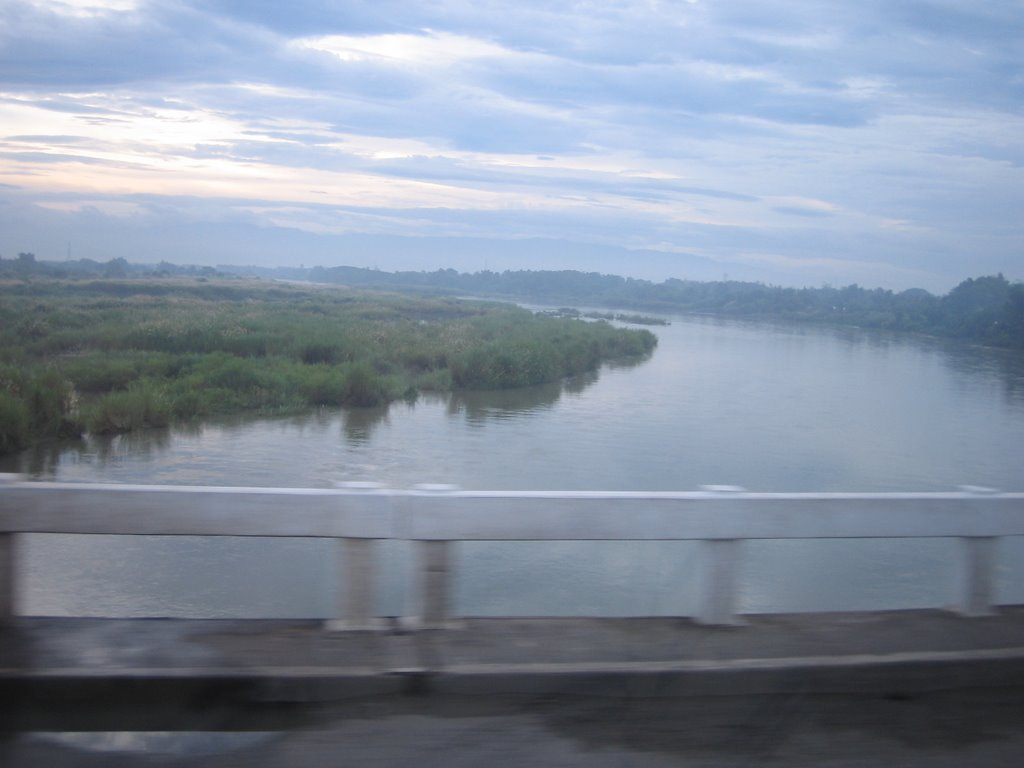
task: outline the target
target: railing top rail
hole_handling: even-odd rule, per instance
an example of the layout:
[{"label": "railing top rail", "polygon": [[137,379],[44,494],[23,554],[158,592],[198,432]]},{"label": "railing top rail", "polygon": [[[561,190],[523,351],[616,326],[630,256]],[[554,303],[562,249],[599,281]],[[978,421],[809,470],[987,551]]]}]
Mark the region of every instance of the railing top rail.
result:
[{"label": "railing top rail", "polygon": [[380,484],[367,482],[342,483],[334,487],[316,488],[302,487],[185,485],[38,481],[23,479],[20,475],[0,474],[0,490],[15,488],[128,492],[224,494],[257,494],[295,496],[343,496],[386,495],[390,496],[468,498],[581,499],[753,500],[820,499],[904,500],[987,499],[1024,500],[1024,492],[1006,492],[982,486],[960,486],[957,490],[939,491],[883,491],[861,492],[856,491],[822,492],[813,491],[775,492],[750,491],[736,486],[703,486],[701,490],[685,491],[544,490],[499,490],[465,489],[449,485],[425,484],[407,488],[391,488]]},{"label": "railing top rail", "polygon": [[948,492],[844,493],[755,493],[718,487],[692,492],[514,491],[476,491],[429,485],[401,491],[366,484],[338,489],[129,485],[8,481],[0,483],[0,532],[89,533],[143,535],[277,536],[439,540],[665,540],[770,538],[969,537],[1024,535],[1024,493],[999,493],[972,489]]}]

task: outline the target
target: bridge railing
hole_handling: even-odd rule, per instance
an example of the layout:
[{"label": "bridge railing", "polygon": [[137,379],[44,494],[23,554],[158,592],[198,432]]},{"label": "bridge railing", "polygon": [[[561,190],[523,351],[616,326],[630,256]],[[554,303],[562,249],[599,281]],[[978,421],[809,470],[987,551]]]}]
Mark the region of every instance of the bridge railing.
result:
[{"label": "bridge railing", "polygon": [[700,540],[706,551],[703,595],[694,619],[711,624],[736,624],[737,577],[743,539],[954,538],[961,540],[962,578],[956,609],[965,616],[993,613],[995,544],[999,537],[1024,535],[1024,493],[1000,493],[973,487],[946,493],[755,493],[728,486],[708,486],[697,492],[632,492],[462,491],[449,486],[420,486],[411,490],[391,490],[368,483],[330,489],[128,485],[28,482],[6,475],[0,484],[0,619],[14,616],[17,571],[16,537],[22,533],[291,537],[334,538],[345,551],[336,627],[362,628],[374,625],[375,540],[396,539],[420,542],[418,621],[427,626],[442,626],[451,618],[452,544],[461,541]]}]

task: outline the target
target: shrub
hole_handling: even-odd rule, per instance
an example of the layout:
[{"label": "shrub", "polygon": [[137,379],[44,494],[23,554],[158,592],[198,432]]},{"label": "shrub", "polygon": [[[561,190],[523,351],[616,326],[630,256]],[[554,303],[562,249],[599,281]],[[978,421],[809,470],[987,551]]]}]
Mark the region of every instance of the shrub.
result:
[{"label": "shrub", "polygon": [[453,386],[453,381],[451,371],[446,368],[438,370],[434,370],[420,375],[415,378],[415,388],[421,391],[428,392],[445,392],[451,390]]},{"label": "shrub", "polygon": [[189,420],[210,414],[207,404],[201,394],[194,390],[188,390],[178,393],[171,399],[169,409],[172,417],[179,420]]},{"label": "shrub", "polygon": [[337,367],[324,365],[305,366],[302,372],[301,393],[305,400],[312,405],[341,406],[345,401],[347,390],[347,378],[341,369]]},{"label": "shrub", "polygon": [[205,355],[193,368],[196,385],[202,387],[223,388],[242,392],[260,386],[262,379],[262,363],[249,359],[236,357],[222,352]]},{"label": "shrub", "polygon": [[140,376],[136,360],[126,355],[92,355],[87,357],[71,360],[65,364],[65,370],[77,389],[85,393],[101,393],[125,389]]},{"label": "shrub", "polygon": [[86,411],[85,422],[89,432],[99,434],[123,432],[141,428],[162,427],[169,423],[171,410],[166,393],[162,388],[151,382],[143,381],[135,384],[126,391],[110,393],[92,404]]},{"label": "shrub", "polygon": [[368,363],[355,363],[348,367],[346,371],[342,388],[342,405],[354,407],[369,407],[383,404],[390,399],[384,379],[376,373]]},{"label": "shrub", "polygon": [[21,449],[28,443],[31,433],[28,407],[23,400],[4,390],[0,390],[0,453],[12,452]]},{"label": "shrub", "polygon": [[2,367],[0,371],[0,430],[0,453],[16,450],[26,445],[33,439],[77,436],[81,431],[73,413],[75,403],[74,388],[56,369],[49,367],[25,370],[13,367]]}]

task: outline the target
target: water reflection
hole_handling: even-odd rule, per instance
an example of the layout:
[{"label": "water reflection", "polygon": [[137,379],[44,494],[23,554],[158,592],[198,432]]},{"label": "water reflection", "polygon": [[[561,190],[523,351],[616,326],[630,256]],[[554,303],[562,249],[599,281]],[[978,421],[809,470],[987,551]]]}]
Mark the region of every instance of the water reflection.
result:
[{"label": "water reflection", "polygon": [[580,394],[587,388],[598,381],[599,375],[598,371],[592,371],[568,378],[563,382],[562,386],[565,393],[570,394]]},{"label": "water reflection", "polygon": [[168,449],[172,439],[172,431],[166,428],[141,430],[117,435],[89,435],[81,439],[61,441],[49,441],[38,444],[16,455],[0,457],[0,471],[21,474],[35,479],[55,477],[66,464],[89,464],[104,467],[121,463],[128,460],[152,459]]},{"label": "water reflection", "polygon": [[108,464],[117,462],[130,457],[149,456],[156,453],[162,452],[169,446],[171,435],[171,429],[162,428],[137,431],[114,435],[99,435],[90,437],[88,443],[90,450],[101,463]]},{"label": "water reflection", "polygon": [[377,425],[388,422],[389,406],[385,406],[341,410],[342,428],[345,437],[351,444],[368,444]]},{"label": "water reflection", "polygon": [[54,477],[65,454],[69,452],[85,453],[86,443],[83,439],[74,441],[50,441],[35,445],[16,455],[0,456],[0,472],[25,475],[33,478]]},{"label": "water reflection", "polygon": [[941,345],[945,361],[951,370],[956,373],[960,380],[967,384],[977,381],[983,377],[998,381],[1005,404],[1018,408],[1024,408],[1024,354],[1017,350],[1001,349],[981,347],[960,342],[946,341]]},{"label": "water reflection", "polygon": [[[963,387],[975,387],[986,381],[998,381],[1006,404],[1016,407],[1024,407],[1024,354],[1019,350],[984,346],[962,340],[873,329],[839,326],[826,330],[835,339],[852,348],[863,347],[886,352],[893,350],[902,354],[931,355],[940,364],[957,375]],[[803,327],[803,333],[823,333],[825,328]]]},{"label": "water reflection", "polygon": [[157,759],[183,756],[196,757],[259,747],[277,737],[277,733],[264,731],[238,732],[176,731],[122,731],[118,732],[36,732],[24,737],[27,742],[42,745],[52,744],[77,750],[100,753],[146,755]]},{"label": "water reflection", "polygon": [[642,355],[632,357],[613,359],[605,362],[602,367],[609,370],[626,370],[634,368],[651,359],[654,353],[653,350]]},{"label": "water reflection", "polygon": [[986,346],[957,339],[881,329],[841,325],[832,326],[795,321],[734,318],[719,316],[675,316],[675,322],[693,325],[701,324],[721,329],[742,328],[760,336],[769,331],[776,339],[775,344],[784,339],[796,339],[819,343],[824,339],[835,341],[844,349],[853,352],[869,351],[877,357],[879,353],[932,357],[937,365],[956,374],[965,387],[974,387],[970,391],[964,390],[965,397],[975,393],[979,384],[987,381],[999,382],[1005,404],[1024,409],[1024,354],[1021,350]]},{"label": "water reflection", "polygon": [[[549,410],[558,403],[563,394],[578,395],[599,381],[600,371],[592,371],[567,378],[559,382],[509,390],[482,390],[452,392],[448,397],[447,414],[452,417],[463,415],[470,426],[482,426],[491,421],[500,421]],[[607,362],[601,368],[608,370],[631,369],[648,359],[650,355]]]},{"label": "water reflection", "polygon": [[488,421],[507,419],[520,414],[537,412],[550,409],[562,396],[562,385],[557,383],[511,390],[481,391],[465,391],[453,392],[448,399],[447,414],[452,417],[464,414],[467,424],[474,426],[484,426]]}]

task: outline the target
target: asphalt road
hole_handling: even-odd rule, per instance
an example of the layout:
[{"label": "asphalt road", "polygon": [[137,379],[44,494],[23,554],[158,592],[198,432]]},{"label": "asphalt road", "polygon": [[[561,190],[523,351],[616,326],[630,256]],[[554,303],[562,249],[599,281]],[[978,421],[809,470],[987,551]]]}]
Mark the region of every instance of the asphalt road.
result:
[{"label": "asphalt road", "polygon": [[1016,607],[987,618],[967,619],[937,611],[751,617],[743,627],[716,628],[673,619],[470,620],[457,630],[358,632],[329,632],[319,622],[60,619],[18,618],[0,632],[0,768],[197,767],[388,766],[443,767],[566,766],[659,768],[665,766],[749,766],[1017,768],[1024,765],[1024,608]]},{"label": "asphalt road", "polygon": [[203,768],[230,766],[414,766],[424,768],[563,766],[661,768],[665,766],[774,766],[979,768],[1024,766],[1024,690],[1015,688],[934,692],[915,695],[832,695],[736,696],[662,699],[628,699],[609,697],[494,698],[383,697],[292,712],[272,728],[255,732],[25,733],[8,735],[0,746],[0,764],[8,768],[118,768],[122,766],[192,766]]}]

